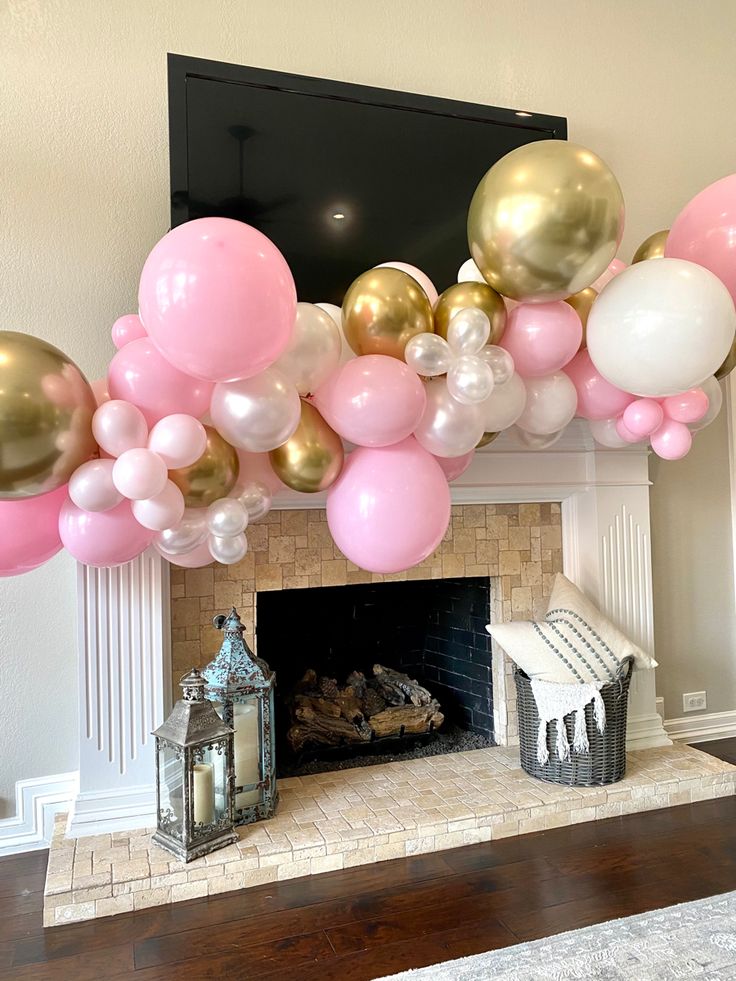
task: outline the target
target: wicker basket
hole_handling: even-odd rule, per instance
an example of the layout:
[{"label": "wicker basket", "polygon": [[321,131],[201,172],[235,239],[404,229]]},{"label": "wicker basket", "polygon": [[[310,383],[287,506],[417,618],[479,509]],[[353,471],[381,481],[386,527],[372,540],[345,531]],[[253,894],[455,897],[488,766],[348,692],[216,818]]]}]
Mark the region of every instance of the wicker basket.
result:
[{"label": "wicker basket", "polygon": [[570,758],[564,762],[558,758],[555,749],[557,721],[548,723],[547,737],[550,754],[547,764],[540,764],[537,759],[537,738],[539,718],[530,680],[526,674],[518,668],[514,669],[517,692],[521,767],[530,775],[544,781],[571,786],[601,786],[616,782],[623,778],[626,768],[626,737],[628,694],[633,661],[628,657],[622,664],[617,681],[602,686],[601,695],[606,709],[606,724],[603,734],[599,732],[594,720],[592,703],[585,707],[586,724],[590,747],[587,753],[576,752],[573,748],[573,713],[564,718],[570,745]]}]

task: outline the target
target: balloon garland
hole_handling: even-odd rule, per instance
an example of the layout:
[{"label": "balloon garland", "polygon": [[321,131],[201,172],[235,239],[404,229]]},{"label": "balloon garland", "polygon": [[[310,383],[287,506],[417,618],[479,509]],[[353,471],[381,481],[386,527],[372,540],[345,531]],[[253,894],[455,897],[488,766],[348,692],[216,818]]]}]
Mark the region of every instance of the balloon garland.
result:
[{"label": "balloon garland", "polygon": [[537,450],[554,444],[575,415],[587,420],[596,443],[611,450],[646,441],[662,459],[679,460],[722,407],[719,380],[736,366],[736,174],[710,185],[687,204],[668,230],[654,232],[637,250],[629,267],[615,257],[623,232],[623,201],[619,185],[604,161],[583,146],[544,140],[514,150],[489,169],[475,192],[468,215],[469,258],[441,294],[423,271],[405,262],[387,261],[361,274],[348,289],[342,306],[299,302],[286,259],[262,233],[241,222],[207,217],[179,226],[160,239],[145,262],[139,286],[139,313],[121,316],[111,327],[115,349],[106,377],[90,384],[70,358],[38,337],[0,331],[0,576],[19,575],[43,564],[64,546],[80,562],[107,567],[127,562],[151,545],[172,563],[189,568],[244,560],[248,524],[263,518],[284,486],[306,494],[327,490],[327,519],[334,541],[348,558],[366,570],[391,574],[423,561],[440,543],[450,519],[449,482],[465,472],[478,448],[512,427],[522,445]]}]

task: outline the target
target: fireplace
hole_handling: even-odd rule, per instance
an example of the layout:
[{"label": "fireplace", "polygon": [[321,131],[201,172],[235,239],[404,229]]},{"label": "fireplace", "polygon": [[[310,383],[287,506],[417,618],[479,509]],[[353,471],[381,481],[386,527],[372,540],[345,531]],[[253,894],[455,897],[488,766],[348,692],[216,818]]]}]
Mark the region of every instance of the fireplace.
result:
[{"label": "fireplace", "polygon": [[[393,759],[473,749],[493,744],[492,676],[490,639],[484,627],[490,620],[492,582],[487,576],[379,583],[261,592],[256,596],[257,650],[277,673],[276,717],[280,774],[293,775],[386,760],[386,753]],[[338,703],[337,692],[356,692],[350,681],[356,679],[363,696],[365,678],[369,694],[378,699],[377,712],[387,707],[380,695],[380,682],[373,678],[375,665],[414,679],[439,704],[444,721],[436,728],[430,723],[415,733],[394,732],[394,739],[370,730],[370,718],[363,712],[367,699],[349,699],[350,713],[335,720],[337,726],[328,732],[330,743],[325,745],[320,734],[295,748],[287,734],[294,723],[294,693],[305,689],[305,673],[313,695],[308,704],[331,710]],[[356,712],[362,730],[353,737],[347,717]]]}]

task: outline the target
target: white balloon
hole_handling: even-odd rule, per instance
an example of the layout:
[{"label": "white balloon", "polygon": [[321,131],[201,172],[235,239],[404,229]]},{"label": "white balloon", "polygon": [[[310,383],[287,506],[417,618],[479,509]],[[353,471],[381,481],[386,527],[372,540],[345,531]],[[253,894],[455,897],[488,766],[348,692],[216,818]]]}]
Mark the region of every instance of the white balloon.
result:
[{"label": "white balloon", "polygon": [[595,367],[606,380],[624,390],[640,396],[659,398],[683,392],[700,385],[717,370],[730,350],[736,328],[736,310],[727,288],[713,273],[703,267],[681,259],[666,258],[661,261],[636,263],[621,272],[610,281],[591,309],[587,325],[587,348]]},{"label": "white balloon", "polygon": [[495,386],[490,396],[482,405],[485,432],[500,432],[508,428],[515,423],[524,410],[527,398],[526,388],[522,378],[515,372],[505,384]]},{"label": "white balloon", "polygon": [[93,512],[105,511],[114,507],[123,500],[123,496],[114,485],[112,475],[114,460],[106,459],[98,459],[88,461],[80,465],[71,476],[68,487],[69,496],[74,504],[84,511]]},{"label": "white balloon", "polygon": [[210,535],[208,539],[209,548],[213,559],[225,565],[230,565],[239,562],[247,554],[247,539],[243,533],[230,537],[221,537]]},{"label": "white balloon", "polygon": [[490,335],[490,320],[485,312],[477,308],[466,308],[461,310],[453,316],[448,327],[447,341],[454,355],[477,355],[487,343]]},{"label": "white balloon", "polygon": [[139,524],[150,530],[163,531],[174,526],[182,520],[185,510],[185,501],[180,488],[168,479],[163,489],[157,496],[144,500],[132,501],[132,512]]},{"label": "white balloon", "polygon": [[702,382],[700,387],[705,393],[709,400],[709,404],[708,409],[704,417],[695,423],[691,423],[688,428],[694,433],[700,431],[712,423],[719,414],[721,410],[723,402],[723,394],[720,382],[714,375]]},{"label": "white balloon", "polygon": [[427,398],[426,408],[414,435],[419,443],[429,452],[438,457],[455,457],[470,452],[478,443],[484,433],[482,404],[463,405],[450,395],[445,377],[429,380],[425,387]]},{"label": "white balloon", "polygon": [[486,282],[474,260],[470,258],[463,263],[458,271],[457,278],[457,283],[470,282],[486,283]]},{"label": "white balloon", "polygon": [[595,441],[604,447],[616,449],[631,445],[619,435],[617,429],[618,418],[611,418],[600,420],[590,420],[588,424],[592,435]]},{"label": "white balloon", "polygon": [[541,435],[530,433],[520,428],[516,427],[515,432],[516,437],[521,444],[527,448],[535,450],[543,450],[550,447],[559,441],[563,434],[564,430],[554,433]]},{"label": "white balloon", "polygon": [[286,349],[273,366],[282,372],[295,386],[300,395],[305,396],[315,391],[339,365],[342,351],[341,333],[331,315],[313,303],[298,302],[293,332]]},{"label": "white balloon", "polygon": [[404,272],[413,278],[420,286],[424,291],[428,298],[432,307],[434,307],[438,299],[438,292],[431,280],[424,272],[415,266],[401,261],[392,261],[382,263],[373,268],[394,268]]},{"label": "white balloon", "polygon": [[516,422],[517,427],[535,435],[547,435],[559,432],[567,426],[574,416],[577,406],[577,394],[574,384],[564,372],[557,372],[550,375],[526,379],[524,383],[527,391],[526,406]]},{"label": "white balloon", "polygon": [[482,348],[478,355],[490,368],[492,372],[495,385],[502,386],[513,376],[515,369],[514,362],[510,353],[500,346],[494,345],[487,345]]},{"label": "white balloon", "polygon": [[481,359],[473,355],[462,355],[454,360],[447,374],[447,384],[449,393],[459,402],[467,405],[481,403],[487,399],[493,390],[494,384],[493,375],[490,367]]},{"label": "white balloon", "polygon": [[301,405],[299,396],[293,384],[276,368],[269,368],[255,376],[231,383],[218,383],[215,387],[211,403],[211,414],[215,426],[222,436],[234,446],[253,452],[267,452],[280,446],[292,436],[301,420]]},{"label": "white balloon", "polygon": [[328,314],[333,320],[337,326],[340,334],[341,342],[341,353],[339,365],[341,365],[352,359],[356,356],[346,339],[343,332],[342,311],[340,307],[334,304],[323,302],[319,302],[314,305]]},{"label": "white balloon", "polygon": [[206,512],[203,508],[185,511],[184,517],[175,525],[160,532],[155,538],[155,543],[162,551],[172,555],[187,554],[206,540],[208,533],[206,518]]},{"label": "white balloon", "polygon": [[405,348],[404,358],[407,364],[420,375],[430,377],[447,373],[453,361],[453,354],[446,340],[437,334],[431,333],[421,333],[411,338]]},{"label": "white balloon", "polygon": [[268,487],[260,481],[250,481],[241,487],[237,498],[245,509],[250,521],[255,521],[266,515],[272,506],[272,494]]},{"label": "white balloon", "polygon": [[234,498],[221,498],[209,506],[207,510],[207,525],[209,533],[217,537],[228,538],[238,535],[246,530],[248,522],[248,514],[240,501]]}]

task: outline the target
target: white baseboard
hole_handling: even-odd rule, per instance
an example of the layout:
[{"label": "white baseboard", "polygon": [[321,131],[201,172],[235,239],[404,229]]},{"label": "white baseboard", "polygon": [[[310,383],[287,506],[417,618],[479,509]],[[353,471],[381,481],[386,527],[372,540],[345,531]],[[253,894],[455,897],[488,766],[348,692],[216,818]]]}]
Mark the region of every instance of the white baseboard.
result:
[{"label": "white baseboard", "polygon": [[18,781],[15,786],[16,806],[16,816],[0,821],[0,856],[40,849],[48,847],[52,834],[55,814],[69,809],[78,791],[79,781],[79,772],[73,772]]},{"label": "white baseboard", "polygon": [[665,720],[664,725],[668,735],[672,741],[690,743],[703,742],[732,737],[736,737],[736,711],[723,712],[684,716],[679,718]]},{"label": "white baseboard", "polygon": [[79,837],[156,826],[156,803],[155,784],[104,791],[85,792],[77,793],[71,809],[66,833],[68,837]]},{"label": "white baseboard", "polygon": [[627,750],[634,751],[669,746],[672,742],[662,723],[662,719],[657,712],[648,715],[636,716],[629,715],[628,720],[626,746]]}]

